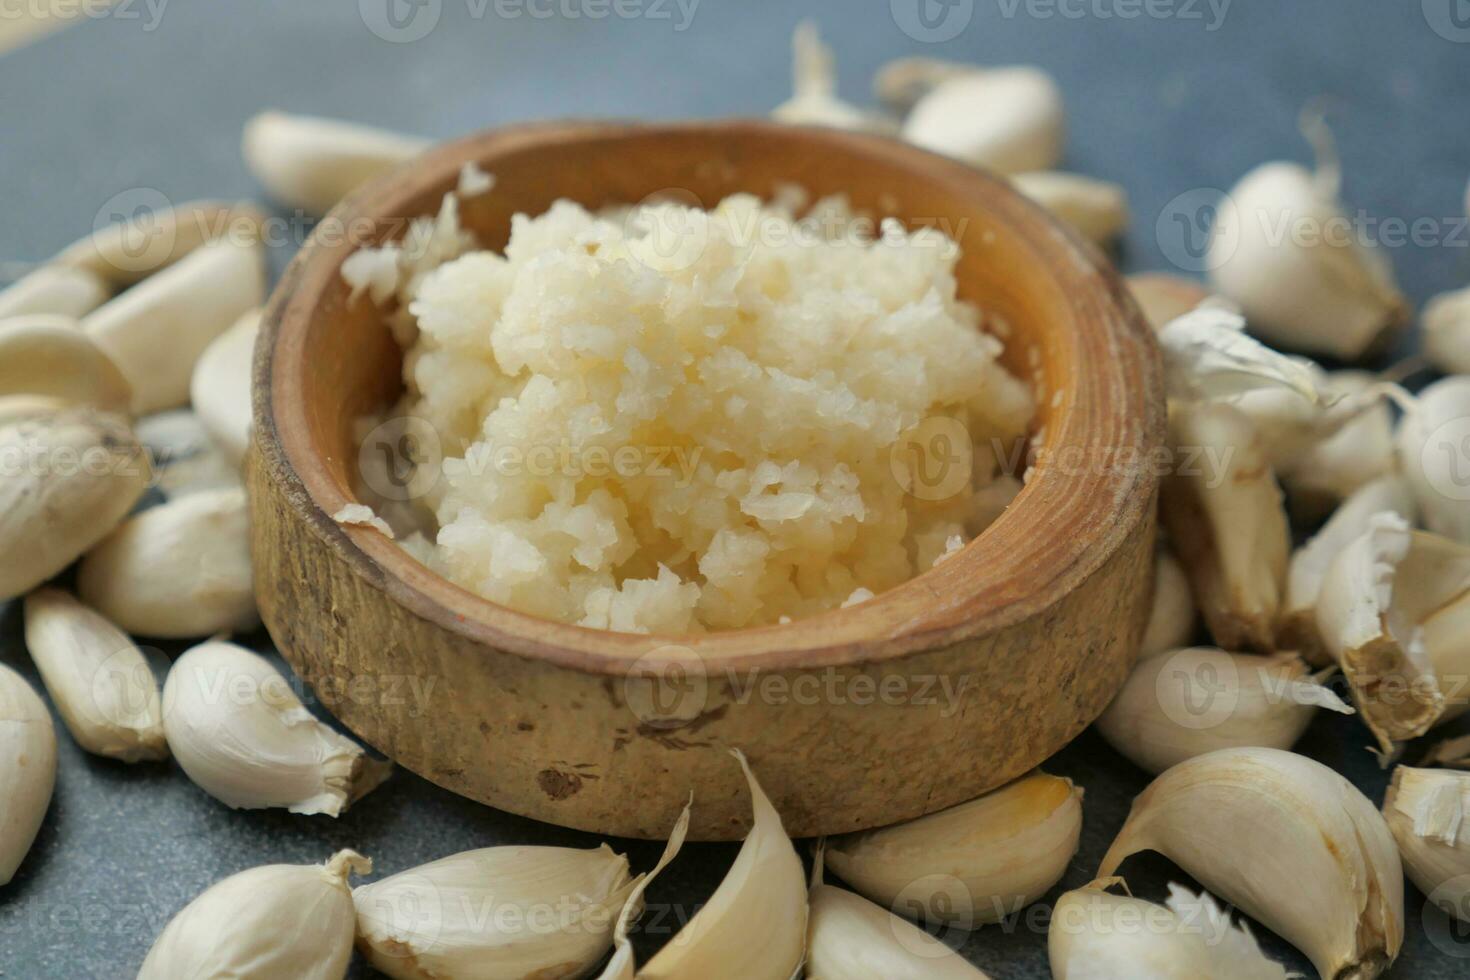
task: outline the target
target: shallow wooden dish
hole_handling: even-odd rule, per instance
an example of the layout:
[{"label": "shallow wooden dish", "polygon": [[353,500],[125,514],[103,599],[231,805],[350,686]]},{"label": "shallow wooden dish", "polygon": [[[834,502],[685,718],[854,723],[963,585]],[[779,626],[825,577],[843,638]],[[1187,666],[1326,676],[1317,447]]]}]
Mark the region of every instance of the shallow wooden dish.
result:
[{"label": "shallow wooden dish", "polygon": [[865,604],[787,625],[679,639],[617,634],[545,622],[484,601],[434,575],[374,530],[340,527],[329,517],[352,499],[353,419],[390,401],[399,390],[400,353],[370,302],[351,304],[339,268],[356,244],[314,236],[290,266],[269,307],[255,366],[255,448],[250,467],[258,596],[265,622],[285,656],[352,730],[399,763],[456,792],[509,811],[557,824],[620,836],[663,837],[693,792],[695,839],[738,838],[747,826],[750,803],[730,748],[744,750],[794,836],[831,834],[897,822],[964,801],[1022,774],[1062,747],[1098,715],[1125,678],[1142,630],[1151,586],[1156,481],[1148,455],[1161,444],[1163,403],[1157,347],[1119,280],[1099,255],[995,178],[896,142],[830,131],[783,128],[756,121],[653,126],[569,123],[492,131],[437,148],[420,161],[356,193],[333,213],[337,227],[374,229],[370,242],[402,236],[403,218],[434,213],[465,162],[475,161],[498,178],[494,192],[465,201],[462,218],[488,248],[502,248],[513,212],[538,213],[563,196],[596,208],[678,188],[710,206],[736,190],[768,195],[786,181],[820,194],[847,192],[856,205],[916,223],[945,221],[962,246],[960,289],[1011,328],[1007,362],[1060,395],[1039,399],[1046,452],[1020,498],[986,534],[943,565]]}]

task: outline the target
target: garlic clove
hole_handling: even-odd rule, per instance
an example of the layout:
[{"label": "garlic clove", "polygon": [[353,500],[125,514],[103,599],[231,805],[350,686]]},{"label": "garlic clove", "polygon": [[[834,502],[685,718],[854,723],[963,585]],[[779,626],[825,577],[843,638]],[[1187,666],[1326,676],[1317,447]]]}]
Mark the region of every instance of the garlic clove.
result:
[{"label": "garlic clove", "polygon": [[1106,245],[1123,233],[1128,226],[1129,214],[1127,193],[1120,185],[1075,174],[1051,171],[1039,171],[1014,175],[1012,185],[1023,194],[1075,229],[1085,238],[1099,245]]},{"label": "garlic clove", "polygon": [[1200,283],[1165,273],[1143,273],[1130,276],[1126,280],[1130,291],[1150,326],[1157,331],[1184,314],[1194,311],[1211,298],[1208,290]]},{"label": "garlic clove", "polygon": [[186,257],[97,309],[82,321],[83,329],[116,363],[133,388],[133,413],[141,415],[188,404],[191,374],[199,358],[212,341],[248,311],[261,305],[265,298],[264,253],[257,242],[242,244],[224,240],[201,246]]},{"label": "garlic clove", "polygon": [[838,97],[835,65],[832,51],[821,39],[815,21],[803,20],[796,28],[792,39],[794,70],[793,97],[772,110],[771,117],[778,122],[794,125],[812,125],[891,135],[897,131],[897,123],[887,116],[859,108],[843,101]]},{"label": "garlic clove", "polygon": [[115,290],[126,289],[166,269],[209,242],[234,243],[238,248],[259,244],[267,217],[251,202],[194,201],[169,208],[140,207],[124,221],[112,221],[71,245],[52,260],[54,265],[90,273]]},{"label": "garlic clove", "polygon": [[734,752],[747,777],[753,804],[753,826],[725,879],[709,900],[670,941],[638,972],[639,980],[745,980],[749,978],[787,978],[797,976],[804,959],[807,918],[807,900],[803,866],[781,824],[779,815],[760,787],[743,754]]},{"label": "garlic clove", "polygon": [[1156,551],[1154,589],[1151,612],[1140,648],[1140,658],[1147,658],[1186,646],[1194,636],[1198,619],[1198,614],[1183,566],[1167,546],[1162,546]]},{"label": "garlic clove", "polygon": [[246,313],[207,346],[194,367],[190,383],[191,403],[200,421],[219,450],[237,469],[242,468],[249,442],[252,419],[251,379],[253,356],[261,319],[261,311],[257,309]]},{"label": "garlic clove", "polygon": [[10,667],[0,664],[0,887],[10,882],[29,851],[43,821],[52,796],[56,773],[56,740],[50,715],[41,699],[27,682]]},{"label": "garlic clove", "polygon": [[88,752],[129,762],[167,758],[168,751],[163,728],[158,684],[144,655],[127,635],[102,616],[62,590],[45,588],[29,593],[24,602],[26,646],[54,703],[77,743]]},{"label": "garlic clove", "polygon": [[1417,508],[1409,486],[1401,476],[1391,474],[1370,482],[1356,490],[1313,537],[1293,554],[1288,571],[1286,594],[1277,629],[1278,645],[1281,649],[1298,651],[1310,664],[1323,665],[1332,662],[1333,656],[1326,647],[1317,625],[1316,608],[1326,573],[1343,550],[1369,530],[1370,520],[1375,514],[1386,512],[1396,514],[1411,524],[1415,520]]},{"label": "garlic clove", "polygon": [[12,461],[13,470],[0,479],[0,556],[0,601],[16,597],[56,575],[114,529],[145,491],[152,476],[148,460],[123,418],[81,407],[57,412],[22,413],[0,430],[0,460]]},{"label": "garlic clove", "polygon": [[1435,367],[1447,374],[1470,374],[1470,288],[1437,295],[1424,308],[1422,318],[1424,355]]},{"label": "garlic clove", "polygon": [[246,492],[239,487],[191,493],[142,512],[122,524],[84,557],[78,568],[77,587],[81,598],[131,634],[164,638],[190,638],[250,630],[260,623],[253,588]]},{"label": "garlic clove", "polygon": [[1470,827],[1465,819],[1470,812],[1470,773],[1443,769],[1425,769],[1400,766],[1395,769],[1383,806],[1383,814],[1396,841],[1408,877],[1431,901],[1450,915],[1465,919],[1470,901]]},{"label": "garlic clove", "polygon": [[156,476],[156,487],[170,500],[203,490],[243,488],[240,471],[217,448],[194,411],[187,409],[176,409],[144,417],[136,421],[135,432],[150,456]]},{"label": "garlic clove", "polygon": [[1391,410],[1383,397],[1384,387],[1375,376],[1363,372],[1343,371],[1328,375],[1325,387],[1328,397],[1335,400],[1329,410],[1322,414],[1315,441],[1297,452],[1279,474],[1291,498],[1292,511],[1313,520],[1330,511],[1364,484],[1397,471]]},{"label": "garlic clove", "polygon": [[1226,747],[1259,746],[1290,749],[1309,725],[1319,706],[1350,715],[1354,711],[1309,673],[1305,664],[1295,657],[1263,657],[1195,647],[1141,661],[1096,724],[1097,731],[1122,755],[1155,775],[1182,761]]},{"label": "garlic clove", "polygon": [[342,850],[323,865],[267,865],[246,870],[217,882],[184,907],[164,928],[145,959],[137,980],[176,980],[183,977],[291,978],[295,980],[342,980],[350,964],[356,918],[348,883],[349,875],[371,872],[372,862],[351,850]]},{"label": "garlic clove", "polygon": [[1196,894],[1176,884],[1169,885],[1170,895],[1164,906],[1107,891],[1113,882],[1103,880],[1064,894],[1056,904],[1048,931],[1048,954],[1054,980],[1081,980],[1146,977],[1150,980],[1288,980],[1285,969],[1265,956],[1247,927],[1233,925],[1229,914],[1206,893]]},{"label": "garlic clove", "polygon": [[392,765],[368,758],[361,747],[310,715],[285,677],[261,656],[234,644],[213,641],[192,648],[175,661],[165,683],[163,695],[164,727],[170,749],[189,778],[212,796],[234,809],[286,808],[292,813],[337,815],[388,777]]},{"label": "garlic clove", "polygon": [[0,429],[22,422],[28,422],[62,413],[78,406],[53,396],[31,395],[0,395]]},{"label": "garlic clove", "polygon": [[866,897],[900,914],[968,927],[1002,920],[1040,898],[1060,879],[1077,850],[1082,822],[1082,790],[1069,780],[1037,771],[972,801],[901,824],[830,840],[826,857],[834,873]]},{"label": "garlic clove", "polygon": [[0,320],[27,315],[57,315],[70,318],[79,318],[106,302],[110,295],[110,289],[102,279],[88,270],[56,265],[43,265],[0,292]]},{"label": "garlic clove", "polygon": [[266,111],[251,118],[244,127],[241,147],[247,168],[275,202],[288,207],[298,208],[313,216],[325,215],[341,199],[361,185],[424,153],[432,141],[333,119]]},{"label": "garlic clove", "polygon": [[1180,763],[1159,776],[1135,801],[1127,821],[1103,859],[1099,876],[1111,876],[1128,856],[1151,849],[1169,858],[1212,893],[1231,903],[1302,951],[1324,977],[1366,980],[1382,975],[1398,954],[1403,940],[1403,873],[1395,842],[1379,811],[1346,779],[1314,760],[1275,748],[1223,749]]},{"label": "garlic clove", "polygon": [[1433,532],[1470,545],[1470,489],[1467,485],[1466,469],[1470,467],[1470,454],[1464,442],[1470,432],[1470,377],[1454,376],[1437,381],[1420,391],[1401,421],[1396,439],[1399,464],[1414,490],[1426,527]]},{"label": "garlic clove", "polygon": [[876,73],[873,83],[873,94],[890,110],[901,114],[906,113],[924,96],[940,84],[954,78],[984,71],[979,67],[971,64],[927,57],[904,57],[888,62]]},{"label": "garlic clove", "polygon": [[823,853],[819,846],[815,859],[809,896],[808,948],[806,976],[816,978],[842,978],[846,980],[985,980],[987,976],[946,945],[909,922],[857,894],[823,883]]},{"label": "garlic clove", "polygon": [[1322,400],[1318,375],[1306,364],[1271,349],[1245,334],[1245,320],[1238,314],[1223,308],[1207,306],[1182,315],[1162,327],[1158,333],[1164,356],[1166,378],[1171,398],[1182,400],[1216,399],[1264,389],[1286,391],[1314,405]]},{"label": "garlic clove", "polygon": [[132,389],[114,362],[78,326],[77,321],[64,316],[36,315],[0,320],[0,395],[22,394],[52,397],[69,404],[92,405],[103,411],[127,413],[133,396]]},{"label": "garlic clove", "polygon": [[901,134],[904,139],[919,146],[1001,174],[1013,174],[1053,169],[1061,158],[1065,137],[1065,116],[1061,91],[1048,73],[1030,66],[970,70],[947,78],[920,97],[904,123]]},{"label": "garlic clove", "polygon": [[634,885],[625,902],[614,929],[614,953],[604,970],[599,976],[599,980],[636,980],[635,956],[629,937],[631,926],[644,910],[642,897],[649,885],[676,857],[684,844],[690,819],[692,802],[691,795],[691,803],[684,808],[671,831],[664,851],[655,867],[647,874],[635,879]]},{"label": "garlic clove", "polygon": [[1247,417],[1229,405],[1217,403],[1175,405],[1170,422],[1176,465],[1164,481],[1161,493],[1161,510],[1169,538],[1191,582],[1191,590],[1218,647],[1274,652],[1274,628],[1284,591],[1291,536],[1280,492],[1258,433]]},{"label": "garlic clove", "polygon": [[353,889],[359,947],[375,969],[397,980],[417,980],[424,977],[461,977],[468,978],[584,976],[612,947],[614,924],[637,882],[629,875],[628,860],[605,845],[592,850],[530,846],[501,846],[459,853]]}]

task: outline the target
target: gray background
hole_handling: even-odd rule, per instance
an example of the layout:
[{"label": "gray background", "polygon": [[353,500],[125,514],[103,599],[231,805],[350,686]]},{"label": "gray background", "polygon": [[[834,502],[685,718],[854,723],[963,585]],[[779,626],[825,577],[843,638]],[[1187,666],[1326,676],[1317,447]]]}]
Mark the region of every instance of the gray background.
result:
[{"label": "gray background", "polygon": [[[1200,188],[1226,188],[1248,168],[1270,158],[1310,158],[1295,128],[1298,109],[1311,98],[1327,95],[1346,167],[1346,198],[1375,218],[1431,219],[1438,245],[1390,249],[1402,284],[1416,302],[1470,278],[1461,212],[1470,159],[1470,30],[1458,31],[1448,17],[1457,0],[1298,0],[1290,4],[1235,1],[1219,25],[1206,2],[1151,3],[1147,8],[1173,16],[1106,17],[1146,8],[1124,0],[1048,5],[976,0],[962,31],[943,44],[907,36],[886,0],[806,2],[701,0],[687,29],[675,3],[666,18],[534,16],[525,5],[442,0],[436,29],[411,44],[375,37],[352,0],[167,3],[159,15],[137,0],[119,11],[0,57],[0,182],[8,212],[0,225],[0,273],[13,275],[88,231],[115,194],[147,188],[173,199],[257,195],[236,149],[242,121],[265,106],[344,117],[441,138],[526,118],[579,116],[669,118],[763,113],[789,94],[789,31],[801,16],[814,16],[837,51],[845,96],[863,100],[871,74],[885,59],[913,53],[1045,66],[1065,90],[1071,121],[1067,168],[1122,182],[1131,194],[1136,220],[1119,256],[1126,269],[1169,268],[1182,243],[1155,230],[1173,228],[1171,200]],[[228,810],[194,788],[171,764],[129,767],[83,755],[62,733],[58,792],[36,846],[13,884],[0,893],[0,974],[28,978],[131,977],[161,925],[209,882],[262,862],[318,862],[339,846],[359,847],[389,873],[459,850],[509,841],[592,846],[596,839],[489,810],[402,773],[339,820]],[[1063,885],[1085,883],[1146,777],[1088,734],[1047,766],[1087,788],[1085,841]],[[734,852],[734,845],[692,845],[650,891],[651,905],[676,908],[638,941],[645,956],[716,886]],[[996,978],[1047,977],[1043,917],[951,938]],[[1395,977],[1470,976],[1470,945],[1454,945],[1411,887],[1407,904],[1408,940]],[[1376,802],[1386,782],[1365,750],[1367,733],[1356,721],[1319,718],[1300,748],[1351,775]],[[1186,880],[1164,860],[1147,855],[1124,866],[1138,894],[1159,899],[1167,880]],[[19,606],[0,604],[0,658],[35,679],[20,639]],[[637,870],[653,864],[658,845],[622,842]],[[1269,935],[1266,945],[1298,970],[1309,966]],[[597,3],[559,0],[553,9],[596,13]]]}]

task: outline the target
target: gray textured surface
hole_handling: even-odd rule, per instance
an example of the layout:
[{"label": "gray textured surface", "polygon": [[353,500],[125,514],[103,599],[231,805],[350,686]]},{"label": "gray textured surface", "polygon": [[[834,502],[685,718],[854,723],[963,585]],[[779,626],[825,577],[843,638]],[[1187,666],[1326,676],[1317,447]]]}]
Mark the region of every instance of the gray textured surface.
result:
[{"label": "gray textured surface", "polygon": [[[173,199],[256,194],[236,151],[240,124],[262,106],[334,115],[442,137],[515,120],[575,115],[663,118],[762,113],[788,93],[788,31],[800,16],[815,15],[838,50],[845,94],[861,98],[872,70],[887,58],[910,52],[1043,65],[1061,80],[1072,116],[1068,168],[1122,181],[1131,193],[1137,217],[1121,256],[1128,269],[1166,267],[1174,245],[1154,232],[1171,199],[1199,187],[1223,187],[1264,159],[1308,157],[1294,126],[1298,108],[1311,97],[1329,95],[1347,172],[1346,197],[1374,217],[1434,220],[1440,245],[1392,249],[1402,283],[1416,302],[1468,278],[1466,235],[1456,228],[1470,159],[1465,113],[1470,87],[1470,47],[1432,29],[1455,0],[1300,0],[1290,5],[1237,1],[1213,32],[1209,5],[1185,0],[1151,9],[1198,10],[1204,19],[1100,17],[1097,10],[1126,12],[1128,0],[1061,4],[1081,18],[1011,0],[977,0],[970,24],[948,44],[922,44],[900,31],[887,3],[702,0],[687,31],[673,2],[667,19],[497,17],[495,10],[567,9],[568,1],[526,5],[443,0],[438,28],[416,43],[387,43],[366,30],[357,3],[252,0],[248,3],[169,3],[157,21],[141,1],[124,8],[132,15],[89,22],[0,59],[0,182],[8,214],[0,226],[0,263],[37,260],[87,231],[115,194],[149,187]],[[131,977],[155,934],[175,911],[213,880],[259,863],[320,861],[338,846],[357,846],[390,872],[460,849],[503,842],[592,844],[594,839],[490,811],[402,773],[340,820],[230,811],[198,792],[171,764],[130,768],[85,756],[63,734],[57,795],[37,844],[14,884],[0,893],[0,975],[27,978]],[[1088,734],[1048,766],[1087,787],[1084,845],[1064,884],[1085,882],[1146,778]],[[968,936],[965,954],[997,978],[1046,978],[1044,917],[989,929]],[[652,889],[652,904],[677,908],[641,941],[645,952],[716,885],[734,850],[731,846],[692,846]],[[1386,782],[1363,749],[1369,738],[1354,720],[1319,719],[1301,748],[1348,773],[1377,801]],[[1470,975],[1470,945],[1456,958],[1426,939],[1419,894],[1409,889],[1407,949],[1393,976],[1435,979]],[[0,605],[0,658],[34,677],[20,643],[19,608]],[[1177,872],[1159,858],[1126,865],[1136,891],[1154,898]],[[636,868],[650,867],[659,847],[637,842],[626,846]],[[1307,965],[1269,936],[1269,948],[1301,970]]]}]

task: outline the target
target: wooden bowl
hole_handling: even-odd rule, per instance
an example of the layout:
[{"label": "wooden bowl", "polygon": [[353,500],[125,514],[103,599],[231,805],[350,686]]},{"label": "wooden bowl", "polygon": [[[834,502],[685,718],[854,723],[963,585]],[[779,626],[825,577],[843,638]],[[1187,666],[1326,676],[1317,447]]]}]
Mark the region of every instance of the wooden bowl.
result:
[{"label": "wooden bowl", "polygon": [[770,195],[785,181],[917,224],[945,221],[961,245],[960,291],[1009,328],[1007,365],[1045,385],[1037,421],[1045,450],[1024,491],[994,526],[952,559],[865,604],[785,625],[678,638],[611,633],[544,621],[485,601],[435,575],[375,530],[337,525],[331,517],[353,499],[354,419],[389,403],[400,390],[401,353],[371,302],[351,303],[339,268],[357,244],[317,232],[289,267],[268,308],[255,366],[255,445],[250,468],[257,589],[262,616],[281,651],[348,727],[402,765],[455,792],[537,820],[617,836],[663,838],[692,792],[694,839],[737,839],[749,824],[749,797],[729,749],[743,749],[794,836],[831,834],[889,824],[959,803],[1021,775],[1064,746],[1100,713],[1126,677],[1143,627],[1151,589],[1156,483],[1150,456],[1162,444],[1163,396],[1156,344],[1118,278],[1098,253],[994,177],[891,140],[754,121],[647,126],[573,123],[500,129],[446,145],[356,193],[334,211],[329,227],[370,231],[369,242],[401,237],[404,217],[434,214],[469,160],[497,177],[494,191],[463,202],[462,219],[488,249],[503,247],[513,212],[539,213],[562,196],[595,208],[678,188],[710,206],[734,191]]}]

